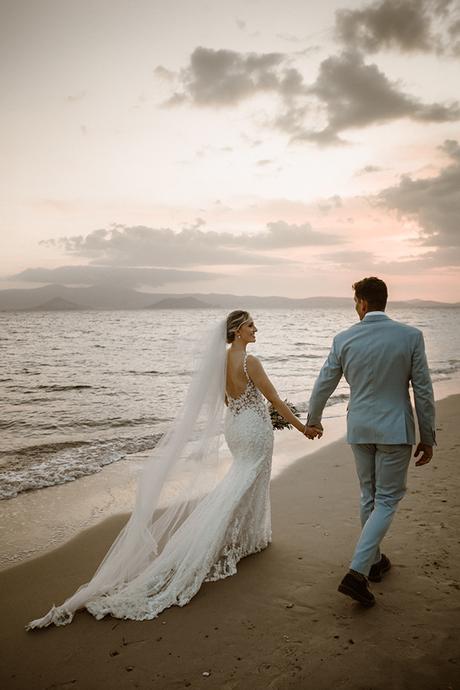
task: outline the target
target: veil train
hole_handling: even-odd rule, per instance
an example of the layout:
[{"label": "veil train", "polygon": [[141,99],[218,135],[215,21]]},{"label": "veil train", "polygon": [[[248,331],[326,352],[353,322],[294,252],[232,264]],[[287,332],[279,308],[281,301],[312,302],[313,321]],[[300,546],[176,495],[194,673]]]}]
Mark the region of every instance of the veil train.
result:
[{"label": "veil train", "polygon": [[115,540],[90,581],[83,585],[61,605],[55,606],[43,617],[32,621],[26,626],[27,630],[45,627],[51,624],[64,625],[71,622],[76,611],[85,607],[99,619],[113,610],[108,603],[115,600],[119,603],[135,600],[138,593],[139,610],[133,610],[133,617],[140,619],[154,616],[143,610],[142,601],[153,594],[159,594],[177,576],[175,563],[182,559],[184,549],[188,548],[184,541],[193,535],[178,536],[188,517],[196,511],[204,510],[207,498],[220,481],[225,471],[225,463],[219,449],[222,443],[226,368],[226,320],[222,319],[209,332],[200,339],[195,356],[194,373],[183,404],[170,428],[148,458],[139,475],[134,509],[127,523]]}]

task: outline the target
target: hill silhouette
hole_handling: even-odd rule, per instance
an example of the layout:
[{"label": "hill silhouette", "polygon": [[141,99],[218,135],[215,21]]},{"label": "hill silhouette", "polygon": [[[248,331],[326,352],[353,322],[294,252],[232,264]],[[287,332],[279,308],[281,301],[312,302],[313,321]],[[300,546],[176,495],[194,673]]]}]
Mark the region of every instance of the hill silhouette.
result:
[{"label": "hill silhouette", "polygon": [[[70,287],[57,284],[50,284],[38,288],[10,289],[0,290],[0,311],[33,310],[47,311],[89,309],[100,310],[167,309],[197,309],[220,308],[231,310],[239,308],[248,309],[302,309],[309,308],[336,309],[353,307],[352,294],[345,297],[318,296],[301,298],[291,298],[273,295],[269,296],[242,295],[211,293],[150,293],[110,284],[96,285],[85,287]],[[415,299],[406,301],[390,301],[388,305],[394,308],[426,307],[447,308],[459,308],[460,303],[448,303]]]}]

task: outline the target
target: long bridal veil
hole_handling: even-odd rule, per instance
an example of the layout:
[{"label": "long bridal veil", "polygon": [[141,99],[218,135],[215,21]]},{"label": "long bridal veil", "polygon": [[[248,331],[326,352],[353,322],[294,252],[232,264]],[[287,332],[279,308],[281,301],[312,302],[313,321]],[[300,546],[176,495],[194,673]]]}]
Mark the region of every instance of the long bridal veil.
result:
[{"label": "long bridal veil", "polygon": [[90,581],[83,585],[60,606],[55,606],[42,618],[29,622],[27,629],[41,628],[51,624],[64,625],[71,622],[77,609],[86,607],[92,612],[102,610],[98,603],[108,597],[134,591],[146,591],[151,585],[152,567],[166,549],[174,548],[174,537],[188,516],[197,509],[219,482],[226,470],[223,454],[219,452],[222,441],[226,367],[226,320],[221,320],[201,339],[196,351],[194,373],[183,404],[170,428],[146,461],[139,476],[134,508],[129,520],[112,545]]}]

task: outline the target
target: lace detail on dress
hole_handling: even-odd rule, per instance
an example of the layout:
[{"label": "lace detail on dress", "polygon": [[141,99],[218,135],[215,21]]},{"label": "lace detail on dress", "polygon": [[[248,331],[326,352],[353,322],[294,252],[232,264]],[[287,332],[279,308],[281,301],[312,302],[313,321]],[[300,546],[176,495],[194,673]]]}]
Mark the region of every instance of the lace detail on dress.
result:
[{"label": "lace detail on dress", "polygon": [[[270,471],[270,462],[261,464],[258,476],[244,498],[242,504],[236,512],[236,516],[228,529],[221,554],[211,567],[206,577],[206,581],[215,581],[233,575],[237,572],[237,565],[240,560],[248,555],[259,552],[264,549],[270,544],[272,535],[271,528],[270,502],[269,493]],[[257,529],[255,525],[257,521]]]},{"label": "lace detail on dress", "polygon": [[250,378],[247,369],[247,359],[248,355],[249,354],[245,353],[243,361],[243,370],[245,374],[247,380],[250,381]]},{"label": "lace detail on dress", "polygon": [[228,408],[235,416],[239,414],[246,409],[252,409],[260,415],[265,420],[269,419],[269,415],[267,406],[262,395],[248,375],[247,368],[247,355],[246,353],[243,362],[243,369],[248,382],[245,389],[241,395],[236,398],[232,398],[227,392]]},{"label": "lace detail on dress", "polygon": [[72,622],[74,614],[66,610],[64,606],[57,606],[54,605],[45,617],[33,621],[26,626],[26,630],[32,630],[36,628],[46,627],[52,624],[59,626],[63,626]]}]

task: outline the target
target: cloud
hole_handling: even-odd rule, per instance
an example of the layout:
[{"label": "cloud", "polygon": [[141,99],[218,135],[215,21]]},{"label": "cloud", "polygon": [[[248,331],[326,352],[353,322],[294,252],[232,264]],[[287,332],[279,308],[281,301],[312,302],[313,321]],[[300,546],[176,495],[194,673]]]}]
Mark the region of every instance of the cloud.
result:
[{"label": "cloud", "polygon": [[360,176],[370,174],[377,172],[382,172],[383,168],[373,165],[367,165],[362,168],[358,170],[355,172],[355,176]]},{"label": "cloud", "polygon": [[265,231],[258,233],[233,234],[228,232],[220,233],[201,230],[205,222],[199,218],[193,225],[175,233],[170,228],[151,228],[143,226],[128,227],[121,225],[115,225],[108,229],[95,230],[85,236],[81,235],[41,241],[41,245],[61,248],[68,254],[89,258],[91,264],[111,266],[166,266],[170,267],[243,264],[252,265],[277,263],[279,259],[269,254],[261,253],[270,250],[316,245],[320,246],[342,242],[340,237],[313,230],[309,223],[297,225],[280,221],[268,223]]},{"label": "cloud", "polygon": [[158,65],[154,70],[154,74],[159,78],[165,81],[170,82],[171,82],[176,78],[176,74],[168,69],[161,65]]},{"label": "cloud", "polygon": [[454,269],[460,267],[460,246],[453,250],[442,248],[416,255],[412,254],[388,261],[377,258],[373,252],[361,250],[326,253],[319,255],[317,259],[326,263],[330,271],[332,267],[337,270],[352,270],[358,272],[362,275],[366,274],[383,275],[417,275],[423,270],[434,270],[449,267]]},{"label": "cloud", "polygon": [[397,47],[404,51],[428,51],[434,48],[433,44],[434,38],[431,31],[431,17],[427,11],[427,3],[422,0],[384,0],[356,10],[343,9],[336,12],[336,33],[338,38],[348,45],[361,49],[367,52],[376,52],[381,49]]},{"label": "cloud", "polygon": [[456,38],[460,36],[460,18],[452,24],[449,28],[449,33],[452,37]]},{"label": "cloud", "polygon": [[42,241],[40,244],[59,247],[69,254],[89,258],[90,262],[98,265],[125,266],[163,266],[172,267],[214,265],[249,264],[273,263],[273,258],[244,251],[236,244],[235,236],[229,233],[221,234],[201,231],[200,227],[203,223],[199,219],[196,224],[177,233],[168,228],[152,228],[144,226],[134,226],[114,225],[109,229],[94,230],[85,236],[81,235]]},{"label": "cloud", "polygon": [[424,253],[424,254],[413,261],[414,268],[423,269],[450,268],[456,270],[460,270],[460,246],[456,246],[454,247],[439,247],[432,251]]},{"label": "cloud", "polygon": [[342,207],[342,200],[339,195],[335,195],[328,198],[318,203],[318,207],[321,212],[325,214],[329,213],[332,210]]},{"label": "cloud", "polygon": [[278,33],[277,32],[276,37],[282,40],[292,43],[299,43],[303,42],[303,39],[293,34],[287,33]]},{"label": "cloud", "polygon": [[294,247],[315,246],[319,246],[342,243],[344,240],[336,235],[326,233],[313,230],[309,223],[299,224],[290,224],[280,220],[275,222],[271,222],[267,224],[267,231],[256,235],[247,235],[245,241],[251,246],[267,249],[272,249]]},{"label": "cloud", "polygon": [[301,134],[305,133],[305,120],[311,109],[310,104],[300,104],[297,102],[291,102],[286,105],[285,110],[278,115],[271,124],[276,128],[291,136],[291,140],[299,140]]},{"label": "cloud", "polygon": [[305,88],[302,76],[298,71],[287,64],[287,56],[282,53],[243,53],[222,49],[216,50],[198,46],[191,55],[189,65],[179,73],[179,89],[166,103],[173,106],[185,102],[189,102],[197,106],[212,106],[216,107],[233,106],[259,93],[275,92],[284,98],[302,93]]},{"label": "cloud", "polygon": [[75,103],[80,101],[84,99],[86,95],[87,91],[80,91],[80,92],[73,94],[68,95],[65,100],[69,103]]},{"label": "cloud", "polygon": [[403,176],[398,184],[387,188],[374,197],[369,197],[368,201],[388,210],[397,212],[401,219],[410,221],[416,228],[417,238],[406,240],[400,246],[401,256],[390,261],[375,255],[371,251],[349,249],[323,253],[317,258],[340,269],[357,269],[378,274],[397,275],[417,274],[423,271],[460,270],[460,229],[459,225],[460,211],[460,143],[455,140],[446,140],[439,148],[447,158],[447,162],[435,176],[415,179],[409,175]]},{"label": "cloud", "polygon": [[318,259],[325,262],[328,266],[329,270],[336,270],[355,271],[360,275],[405,274],[419,271],[420,266],[417,258],[408,257],[398,260],[396,259],[390,262],[378,259],[373,252],[364,250],[348,250],[320,254]]},{"label": "cloud", "polygon": [[435,248],[424,256],[424,260],[427,265],[460,265],[460,233],[459,229],[460,207],[460,146],[456,140],[446,140],[440,148],[449,157],[449,164],[434,177],[414,179],[407,175],[403,177],[398,185],[383,190],[377,198],[380,203],[390,209],[396,210],[401,216],[416,221],[420,229],[418,243],[424,246]]},{"label": "cloud", "polygon": [[[424,271],[435,272],[456,271],[460,270],[460,230],[458,220],[460,216],[460,143],[454,140],[446,140],[439,148],[447,158],[447,162],[436,175],[426,178],[413,179],[410,175],[403,176],[398,184],[383,190],[377,195],[367,198],[367,202],[389,211],[395,211],[403,221],[410,221],[412,228],[416,228],[416,237],[407,239],[407,228],[403,231],[406,239],[399,238],[396,257],[389,259],[384,241],[380,245],[384,253],[382,257],[369,250],[364,236],[362,248],[353,247],[324,252],[316,255],[316,259],[325,263],[329,269],[346,270],[355,270],[363,273],[381,275],[416,275]],[[369,228],[370,238],[376,229]],[[390,225],[394,225],[390,218]]]},{"label": "cloud", "polygon": [[425,122],[438,122],[455,121],[460,119],[460,108],[458,102],[447,105],[438,103],[425,104],[403,92],[381,72],[375,64],[366,64],[359,52],[347,51],[338,56],[331,56],[321,63],[317,80],[309,90],[311,94],[315,95],[324,106],[327,123],[323,129],[318,131],[305,130],[300,124],[293,139],[312,141],[322,144],[343,143],[339,135],[346,129],[365,127],[402,118]]},{"label": "cloud", "polygon": [[319,258],[324,260],[329,263],[335,264],[341,268],[353,268],[363,267],[361,270],[366,273],[367,268],[371,266],[374,267],[374,256],[372,252],[359,250],[355,251],[351,250],[349,251],[344,251],[321,254]]},{"label": "cloud", "polygon": [[451,50],[452,54],[456,57],[460,57],[460,19],[452,26],[450,30],[451,38],[456,40],[452,43],[452,48]]},{"label": "cloud", "polygon": [[450,159],[450,164],[433,177],[412,180],[411,176],[404,176],[398,185],[383,190],[379,195],[380,201],[389,208],[397,210],[400,214],[416,220],[421,228],[421,242],[428,246],[460,246],[459,220],[460,216],[460,147],[457,141],[451,140],[446,140],[441,148]]},{"label": "cloud", "polygon": [[56,283],[70,285],[87,285],[112,284],[121,287],[136,287],[144,285],[154,287],[172,283],[190,282],[216,279],[216,273],[196,271],[185,271],[169,269],[138,267],[123,267],[84,265],[63,266],[52,269],[42,268],[29,268],[8,277],[9,281],[19,281],[39,283]]},{"label": "cloud", "polygon": [[418,52],[456,54],[459,46],[456,40],[460,9],[457,0],[378,0],[359,9],[341,9],[336,12],[336,20],[335,31],[337,38],[347,46],[370,53],[374,53],[383,50],[396,49],[405,53]]},{"label": "cloud", "polygon": [[[165,104],[172,106],[188,103],[198,107],[234,107],[260,93],[270,93],[276,97],[280,109],[276,116],[267,121],[267,125],[288,134],[291,142],[311,142],[321,145],[337,145],[346,143],[340,135],[348,129],[361,128],[405,118],[421,122],[441,123],[460,120],[460,107],[458,103],[425,103],[401,90],[400,86],[391,80],[374,64],[367,64],[359,51],[347,49],[338,56],[331,56],[321,62],[316,80],[313,84],[306,84],[302,75],[290,62],[291,57],[283,53],[242,53],[230,50],[197,47],[191,55],[189,65],[179,72],[177,89]],[[307,126],[308,120],[324,121],[324,126],[320,129]]]}]

